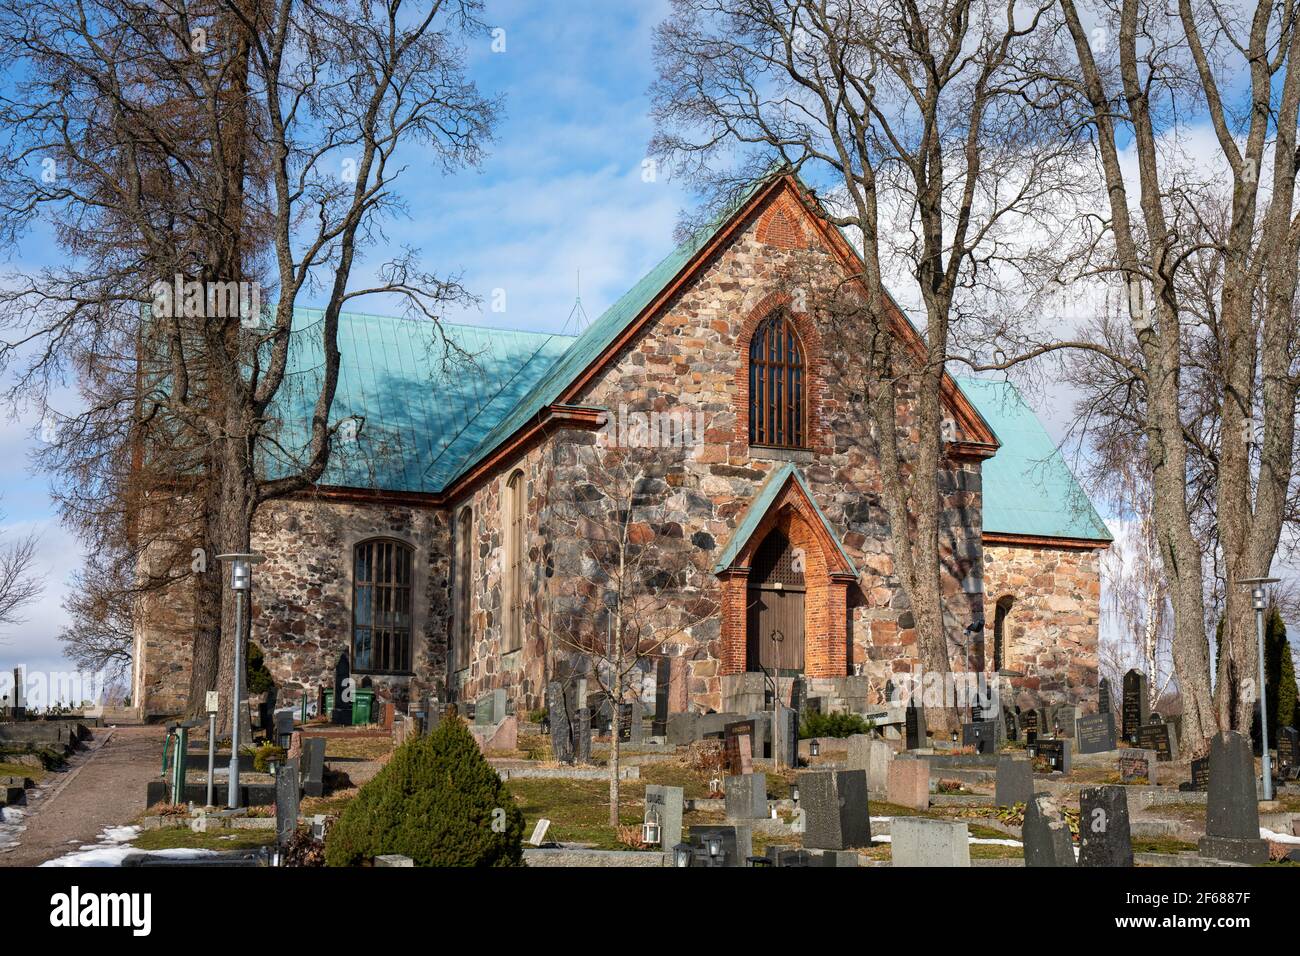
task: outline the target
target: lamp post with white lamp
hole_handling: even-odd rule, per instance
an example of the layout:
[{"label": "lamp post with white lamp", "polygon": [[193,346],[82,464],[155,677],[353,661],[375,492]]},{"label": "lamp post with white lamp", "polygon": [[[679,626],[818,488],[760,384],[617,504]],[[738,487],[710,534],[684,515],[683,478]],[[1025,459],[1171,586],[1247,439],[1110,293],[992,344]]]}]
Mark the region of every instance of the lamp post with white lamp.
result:
[{"label": "lamp post with white lamp", "polygon": [[1273,800],[1273,790],[1268,731],[1264,633],[1265,629],[1264,612],[1267,606],[1265,585],[1276,583],[1281,579],[1264,577],[1262,578],[1239,579],[1237,583],[1251,586],[1252,604],[1256,619],[1258,662],[1258,697],[1259,701],[1263,783],[1263,800],[1268,801]]},{"label": "lamp post with white lamp", "polygon": [[252,565],[264,561],[265,556],[253,553],[229,553],[216,556],[219,561],[231,563],[230,589],[236,594],[236,615],[234,645],[234,670],[231,703],[231,755],[229,771],[227,806],[232,809],[239,807],[239,738],[243,689],[243,622],[246,597],[251,588]]}]

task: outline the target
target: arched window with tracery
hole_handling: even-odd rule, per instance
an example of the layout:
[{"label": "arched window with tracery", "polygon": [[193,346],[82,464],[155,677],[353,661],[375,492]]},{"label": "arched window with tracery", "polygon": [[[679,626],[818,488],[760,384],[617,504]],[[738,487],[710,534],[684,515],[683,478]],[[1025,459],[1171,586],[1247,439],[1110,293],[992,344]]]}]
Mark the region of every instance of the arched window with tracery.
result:
[{"label": "arched window with tracery", "polygon": [[784,311],[777,311],[761,322],[756,329],[750,343],[749,368],[749,442],[753,445],[788,448],[802,448],[806,446],[806,404],[807,370],[804,350],[790,316]]}]

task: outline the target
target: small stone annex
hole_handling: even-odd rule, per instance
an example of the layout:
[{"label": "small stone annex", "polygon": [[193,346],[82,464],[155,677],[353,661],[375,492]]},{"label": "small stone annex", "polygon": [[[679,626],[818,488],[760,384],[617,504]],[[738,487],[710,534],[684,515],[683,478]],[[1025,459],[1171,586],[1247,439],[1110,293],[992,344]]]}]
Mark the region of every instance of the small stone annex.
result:
[{"label": "small stone annex", "polygon": [[[855,255],[843,238],[804,207],[809,195],[793,176],[777,176],[757,185],[729,217],[676,249],[577,337],[443,324],[450,354],[429,322],[357,314],[341,317],[342,366],[334,414],[349,426],[325,480],[313,492],[266,506],[258,513],[252,546],[267,557],[255,573],[253,637],[283,694],[331,686],[340,654],[382,701],[468,701],[500,688],[518,713],[542,707],[557,656],[547,625],[554,600],[586,573],[570,532],[553,520],[556,493],[593,497],[612,435],[651,431],[654,462],[641,485],[647,534],[686,554],[695,584],[718,608],[666,644],[652,674],[667,680],[670,711],[731,710],[734,699],[761,687],[761,667],[799,674],[832,706],[859,709],[881,702],[891,680],[916,668],[915,637],[907,602],[895,579],[879,474],[863,403],[838,373],[816,321],[785,294],[776,278],[795,257],[814,257],[842,276]],[[951,379],[945,383],[946,459],[941,476],[944,614],[953,670],[1004,674],[1020,706],[1070,704],[1091,712],[1096,697],[1100,583],[1099,554],[1111,537],[1034,414],[1013,386],[1001,381]],[[146,601],[137,618],[132,700],[147,717],[178,713],[188,690],[190,652],[184,587]],[[294,353],[294,379],[310,395],[319,346],[309,335]],[[292,448],[296,423],[308,420],[305,409],[284,408],[281,447]],[[780,660],[759,636],[779,626]],[[321,315],[303,310],[300,327],[311,328]],[[599,594],[592,588],[592,620],[600,618]],[[899,314],[901,334],[916,334]]]}]

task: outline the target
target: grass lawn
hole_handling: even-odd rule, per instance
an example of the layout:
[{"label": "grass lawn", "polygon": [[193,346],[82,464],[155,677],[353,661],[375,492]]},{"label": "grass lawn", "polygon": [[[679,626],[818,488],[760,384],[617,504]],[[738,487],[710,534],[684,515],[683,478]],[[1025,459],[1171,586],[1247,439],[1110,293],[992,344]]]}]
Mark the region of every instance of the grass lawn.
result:
[{"label": "grass lawn", "polygon": [[144,851],[183,848],[218,850],[237,850],[257,848],[274,842],[276,834],[274,829],[252,830],[223,829],[196,834],[187,827],[172,827],[143,831],[130,845]]},{"label": "grass lawn", "polygon": [[31,779],[39,784],[47,775],[49,771],[39,768],[0,761],[0,776],[11,776]]},{"label": "grass lawn", "polygon": [[1134,838],[1131,842],[1135,853],[1153,853],[1174,854],[1197,850],[1197,844],[1189,843],[1166,837],[1157,838]]},{"label": "grass lawn", "polygon": [[393,742],[391,737],[333,735],[326,737],[326,760],[345,758],[367,760],[376,760],[389,753],[393,748]]}]

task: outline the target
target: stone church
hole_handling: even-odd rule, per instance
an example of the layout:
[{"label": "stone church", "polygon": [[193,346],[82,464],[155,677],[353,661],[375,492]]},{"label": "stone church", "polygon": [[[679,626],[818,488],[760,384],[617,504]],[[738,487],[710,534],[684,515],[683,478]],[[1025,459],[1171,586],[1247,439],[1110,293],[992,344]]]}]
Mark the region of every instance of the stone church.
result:
[{"label": "stone church", "polygon": [[[556,492],[584,488],[613,445],[603,439],[648,421],[687,441],[659,443],[644,488],[648,532],[685,551],[697,587],[716,609],[663,647],[652,672],[668,679],[671,710],[723,710],[766,669],[803,675],[821,696],[852,706],[880,703],[888,685],[916,668],[916,638],[906,600],[893,575],[888,524],[864,408],[826,353],[825,333],[776,280],[795,256],[819,258],[834,275],[854,270],[851,246],[807,210],[799,181],[784,175],[757,185],[729,217],[677,248],[578,336],[521,332],[357,314],[343,315],[338,341],[343,358],[334,414],[345,426],[327,477],[309,494],[263,506],[252,544],[267,560],[255,568],[253,636],[284,695],[329,686],[343,652],[360,682],[400,708],[420,698],[465,702],[501,688],[519,714],[542,706],[556,656],[546,621],[553,602],[583,571],[567,532],[549,518]],[[947,380],[942,525],[944,614],[953,670],[1003,674],[1016,703],[1026,706],[1091,702],[1097,683],[1100,552],[1111,538],[1038,420],[1013,386],[997,380]],[[136,623],[133,701],[150,717],[179,712],[188,688],[190,651],[183,592],[146,604]],[[320,356],[315,338],[305,333],[293,359],[298,392],[284,399],[282,448],[308,416]],[[762,636],[779,626],[783,637],[777,661]],[[300,328],[309,334],[321,315],[303,311]],[[598,589],[591,588],[593,621],[603,614]]]}]

